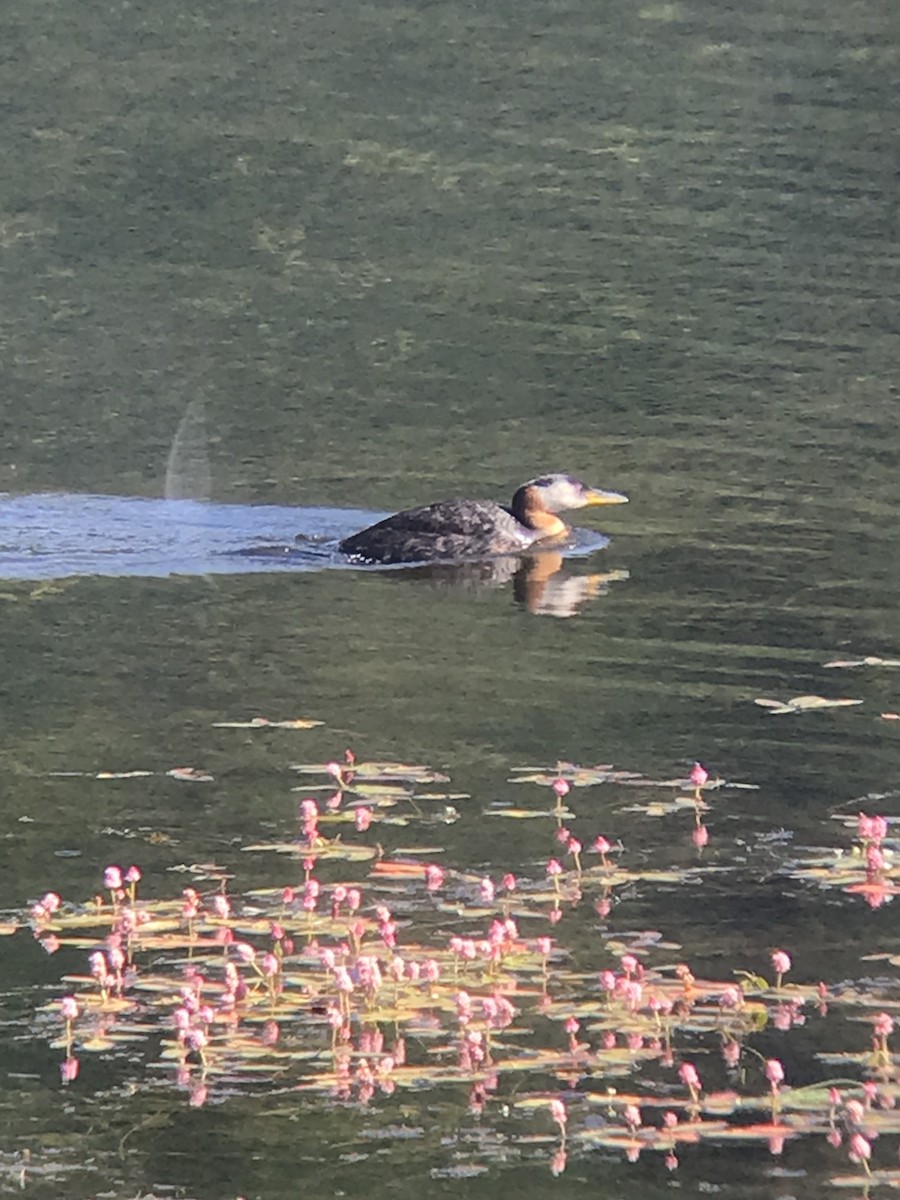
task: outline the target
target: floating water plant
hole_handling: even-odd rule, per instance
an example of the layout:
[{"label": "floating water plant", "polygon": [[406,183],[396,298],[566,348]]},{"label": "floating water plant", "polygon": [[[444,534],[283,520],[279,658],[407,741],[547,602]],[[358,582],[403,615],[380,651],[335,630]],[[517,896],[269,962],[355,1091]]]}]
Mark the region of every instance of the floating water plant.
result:
[{"label": "floating water plant", "polygon": [[[603,1149],[632,1160],[649,1150],[671,1171],[689,1147],[702,1143],[757,1143],[777,1155],[789,1139],[818,1136],[857,1170],[852,1177],[894,1182],[897,1172],[872,1166],[887,1161],[886,1136],[900,1134],[898,1059],[891,1045],[900,1004],[896,988],[832,990],[823,982],[796,982],[788,950],[771,951],[771,980],[736,965],[721,978],[703,978],[681,960],[678,944],[653,931],[616,932],[609,923],[624,886],[698,886],[708,868],[633,863],[629,848],[595,829],[573,832],[572,788],[614,782],[630,786],[635,773],[573,767],[528,772],[552,838],[545,861],[528,873],[493,876],[443,866],[438,845],[387,852],[380,841],[386,821],[431,824],[428,799],[446,801],[450,792],[421,792],[450,780],[429,768],[400,763],[359,763],[348,753],[343,760],[294,768],[312,781],[299,802],[299,827],[293,840],[246,847],[258,853],[290,850],[290,876],[240,893],[221,878],[206,890],[189,886],[175,896],[152,897],[138,867],[109,865],[94,899],[73,904],[48,891],[23,920],[47,952],[81,956],[83,969],[63,975],[64,994],[39,1010],[35,1027],[61,1051],[61,1080],[76,1087],[83,1055],[108,1053],[123,1045],[145,1048],[138,1066],[183,1091],[194,1107],[245,1091],[311,1094],[354,1105],[439,1086],[458,1087],[485,1122],[509,1109],[548,1130],[548,1166],[558,1175],[572,1156]],[[827,1022],[835,1012],[862,1024],[860,1043],[840,1055],[820,1055],[822,1078],[811,1086],[791,1086],[790,1067],[756,1047],[767,1028],[788,1032],[809,1019]],[[863,883],[893,889],[884,818],[858,817],[859,848],[838,883],[850,893]],[[693,845],[701,850],[710,773],[698,762],[676,789],[688,791]],[[566,941],[575,913],[599,922],[591,960]],[[826,867],[806,866],[796,874],[822,883]],[[706,1079],[725,1077],[728,1086],[708,1086]]]}]

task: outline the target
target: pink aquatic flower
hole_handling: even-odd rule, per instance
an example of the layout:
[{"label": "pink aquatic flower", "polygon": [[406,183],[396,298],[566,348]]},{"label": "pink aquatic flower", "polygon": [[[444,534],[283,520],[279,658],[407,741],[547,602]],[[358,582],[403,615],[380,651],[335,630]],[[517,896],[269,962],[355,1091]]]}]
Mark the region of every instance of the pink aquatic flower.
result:
[{"label": "pink aquatic flower", "polygon": [[697,849],[701,849],[705,848],[709,841],[709,832],[708,827],[701,823],[694,826],[691,836],[691,840]]},{"label": "pink aquatic flower", "polygon": [[552,1099],[549,1104],[551,1117],[562,1133],[564,1133],[567,1123],[567,1113],[564,1103],[558,1099]]},{"label": "pink aquatic flower", "polygon": [[874,1019],[874,1031],[876,1036],[880,1038],[885,1038],[891,1035],[894,1029],[894,1022],[890,1015],[885,1012],[880,1012]]},{"label": "pink aquatic flower", "polygon": [[560,800],[568,794],[570,790],[570,786],[568,782],[561,778],[556,778],[552,784],[552,788],[556,796]]},{"label": "pink aquatic flower", "polygon": [[362,806],[355,810],[355,827],[358,832],[365,832],[369,828],[373,818],[373,814],[370,808]]},{"label": "pink aquatic flower", "polygon": [[552,878],[558,877],[562,872],[563,869],[557,859],[550,859],[547,864],[546,871],[547,875]]},{"label": "pink aquatic flower", "polygon": [[847,1122],[853,1126],[860,1126],[865,1119],[866,1111],[862,1102],[854,1097],[846,1102],[844,1106],[844,1116]]},{"label": "pink aquatic flower", "polygon": [[782,977],[790,971],[792,964],[790,956],[784,950],[777,950],[771,953],[771,963],[777,977],[776,987],[780,987]]},{"label": "pink aquatic flower", "polygon": [[886,818],[879,816],[869,816],[863,813],[859,813],[858,818],[857,830],[859,838],[865,842],[880,842],[886,837],[888,829]]},{"label": "pink aquatic flower", "polygon": [[205,1031],[200,1028],[194,1027],[188,1031],[186,1040],[192,1050],[202,1054],[208,1043],[208,1037]]},{"label": "pink aquatic flower", "polygon": [[641,1127],[642,1121],[640,1110],[635,1104],[628,1104],[623,1111],[623,1118],[630,1129],[635,1130]]},{"label": "pink aquatic flower", "polygon": [[354,985],[351,977],[348,971],[345,967],[339,967],[335,972],[335,982],[338,988],[339,992],[348,995],[354,991]]},{"label": "pink aquatic flower", "polygon": [[181,1006],[173,1011],[172,1018],[174,1028],[182,1035],[186,1034],[190,1028],[192,1023],[192,1016],[189,1010],[185,1006]]},{"label": "pink aquatic flower", "polygon": [[124,875],[125,881],[129,884],[135,884],[141,880],[142,876],[141,870],[135,865],[130,865]]},{"label": "pink aquatic flower", "polygon": [[515,875],[508,872],[503,875],[502,883],[503,888],[508,892],[512,892],[516,890],[517,882]]},{"label": "pink aquatic flower", "polygon": [[709,778],[709,773],[700,762],[695,761],[689,776],[691,783],[698,789],[703,787],[707,782]]},{"label": "pink aquatic flower", "polygon": [[850,1137],[848,1145],[848,1153],[851,1161],[862,1164],[867,1167],[868,1161],[871,1156],[871,1144],[861,1133],[857,1132]]},{"label": "pink aquatic flower", "polygon": [[489,903],[493,901],[495,896],[495,886],[488,876],[481,879],[479,886],[479,892],[480,898],[483,903]]},{"label": "pink aquatic flower", "polygon": [[435,891],[441,888],[444,882],[445,874],[443,869],[438,864],[429,863],[425,868],[425,877],[426,887],[428,891]]},{"label": "pink aquatic flower", "polygon": [[766,1059],[765,1068],[765,1072],[766,1078],[771,1085],[774,1092],[778,1087],[784,1080],[784,1071],[782,1063],[777,1059]]},{"label": "pink aquatic flower", "polygon": [[122,889],[123,885],[123,881],[121,869],[117,866],[111,865],[105,868],[103,876],[104,886],[107,890],[114,891],[118,891]]},{"label": "pink aquatic flower", "polygon": [[70,1022],[76,1019],[79,1013],[79,1008],[75,997],[70,995],[62,998],[59,1003],[61,1015],[66,1022]]},{"label": "pink aquatic flower", "polygon": [[697,1071],[694,1065],[689,1062],[683,1062],[679,1069],[679,1076],[683,1084],[687,1087],[691,1094],[695,1100],[701,1089],[701,1082]]}]

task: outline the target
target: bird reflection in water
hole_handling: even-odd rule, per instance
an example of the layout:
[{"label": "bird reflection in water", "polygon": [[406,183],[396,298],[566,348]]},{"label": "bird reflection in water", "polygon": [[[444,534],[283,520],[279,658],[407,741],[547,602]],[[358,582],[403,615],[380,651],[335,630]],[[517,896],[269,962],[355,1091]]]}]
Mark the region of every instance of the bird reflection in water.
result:
[{"label": "bird reflection in water", "polygon": [[530,613],[561,618],[573,616],[591,601],[605,594],[613,583],[627,579],[630,573],[625,570],[615,570],[603,573],[577,574],[565,570],[565,556],[552,550],[528,554],[454,563],[436,563],[393,569],[388,573],[391,577],[424,580],[438,587],[476,592],[497,589],[511,583],[515,600]]}]

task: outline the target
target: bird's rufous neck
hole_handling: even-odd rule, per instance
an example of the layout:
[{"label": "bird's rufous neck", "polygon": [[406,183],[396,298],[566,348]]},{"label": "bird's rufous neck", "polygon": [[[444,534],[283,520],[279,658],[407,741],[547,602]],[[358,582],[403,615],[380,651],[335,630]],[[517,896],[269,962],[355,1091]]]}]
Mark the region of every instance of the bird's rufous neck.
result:
[{"label": "bird's rufous neck", "polygon": [[540,490],[535,487],[524,487],[517,492],[513,502],[513,512],[517,519],[528,528],[537,533],[542,539],[561,536],[568,533],[568,527],[557,514],[550,512],[544,505]]}]

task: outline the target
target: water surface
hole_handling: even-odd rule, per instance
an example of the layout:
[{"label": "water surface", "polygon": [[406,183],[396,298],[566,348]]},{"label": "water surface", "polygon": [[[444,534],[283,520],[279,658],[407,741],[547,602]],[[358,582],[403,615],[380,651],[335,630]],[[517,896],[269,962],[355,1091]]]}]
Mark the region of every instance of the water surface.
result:
[{"label": "water surface", "polygon": [[[833,813],[877,804],[896,815],[897,727],[877,715],[900,707],[895,673],[886,668],[826,669],[832,657],[897,656],[897,16],[884,4],[586,4],[354,4],[326,9],[282,3],[78,7],[8,4],[1,19],[10,104],[0,137],[10,171],[0,215],[4,514],[0,706],[7,820],[0,903],[10,910],[50,888],[89,897],[106,862],[139,859],[159,893],[182,881],[176,868],[217,858],[249,885],[272,880],[239,846],[296,825],[289,763],[356,754],[434,763],[471,799],[441,835],[447,862],[472,871],[531,870],[548,856],[546,831],[529,822],[485,830],[485,808],[519,793],[508,781],[518,765],[607,762],[669,778],[700,757],[721,775],[759,785],[717,809],[707,858],[728,871],[703,889],[629,895],[613,929],[660,928],[693,964],[765,969],[773,945],[791,947],[804,980],[857,978],[861,954],[895,948],[894,916],[786,882],[777,872],[794,845],[834,839]],[[520,1143],[531,1127],[514,1121],[467,1176],[483,1128],[452,1088],[361,1111],[281,1097],[222,1097],[198,1112],[159,1082],[135,1092],[128,1051],[88,1059],[78,1083],[60,1092],[56,1055],[32,1029],[34,1003],[61,990],[59,965],[22,938],[3,940],[5,1177],[16,1188],[22,1149],[35,1149],[32,1195],[294,1196],[299,1163],[315,1192],[561,1190],[574,1196],[670,1190],[661,1162],[583,1157],[554,1183]],[[537,620],[511,588],[448,588],[398,572],[303,569],[264,559],[221,562],[245,537],[342,536],[375,514],[449,495],[507,497],[523,479],[557,468],[628,494],[632,503],[602,518],[610,546],[566,569],[620,576],[569,620]],[[802,1142],[777,1161],[756,1150],[688,1155],[677,1177],[685,1190],[818,1198],[842,1161]],[[203,398],[209,435],[209,506],[157,500],[181,414]],[[585,799],[578,830],[602,829],[646,858],[672,852],[684,830],[629,813],[630,796],[602,790]],[[856,708],[771,717],[752,700],[809,693],[863,699]],[[217,731],[214,722],[257,715],[318,717],[325,725],[305,733]],[[798,1078],[815,1069],[810,1038],[760,1043]],[[570,931],[586,971],[605,965],[603,936],[589,924]],[[189,764],[209,772],[212,784],[178,782],[165,772]],[[135,768],[152,775],[118,782],[95,775]]]}]

